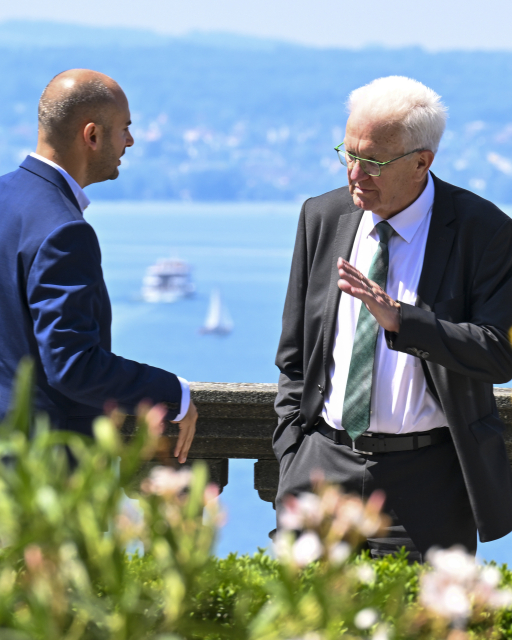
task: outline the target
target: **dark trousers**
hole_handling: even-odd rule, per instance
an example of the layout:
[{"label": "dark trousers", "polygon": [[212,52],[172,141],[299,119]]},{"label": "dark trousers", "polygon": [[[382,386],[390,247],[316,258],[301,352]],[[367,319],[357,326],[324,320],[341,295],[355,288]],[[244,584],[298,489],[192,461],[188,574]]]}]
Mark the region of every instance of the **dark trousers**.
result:
[{"label": "dark trousers", "polygon": [[476,553],[477,537],[476,528],[463,477],[452,440],[413,451],[368,455],[357,453],[346,445],[338,444],[316,431],[306,434],[304,439],[285,453],[281,461],[279,486],[276,501],[278,523],[283,497],[287,494],[297,495],[302,492],[311,491],[311,471],[321,470],[328,482],[341,485],[345,492],[355,494],[366,500],[376,488],[382,490],[387,494],[384,509],[391,519],[387,537],[368,539],[367,544],[373,558],[393,553],[403,546],[407,549],[411,561],[424,562],[427,550],[433,546],[445,548],[458,544],[463,546],[472,554]]}]

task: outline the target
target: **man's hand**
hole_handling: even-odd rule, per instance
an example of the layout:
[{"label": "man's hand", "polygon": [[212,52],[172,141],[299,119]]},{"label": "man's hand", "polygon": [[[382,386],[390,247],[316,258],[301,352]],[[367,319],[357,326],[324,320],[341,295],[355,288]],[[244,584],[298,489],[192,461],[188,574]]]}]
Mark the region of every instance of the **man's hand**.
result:
[{"label": "man's hand", "polygon": [[351,265],[346,260],[339,258],[337,263],[340,279],[337,286],[344,292],[358,299],[360,299],[381,326],[388,331],[398,333],[400,328],[399,319],[400,304],[394,300],[374,282],[365,277],[361,272]]},{"label": "man's hand", "polygon": [[179,425],[180,431],[177,443],[174,452],[174,456],[177,457],[179,462],[182,463],[186,462],[188,453],[190,449],[195,433],[198,414],[197,410],[192,400],[190,400],[189,408],[184,418],[180,421]]}]

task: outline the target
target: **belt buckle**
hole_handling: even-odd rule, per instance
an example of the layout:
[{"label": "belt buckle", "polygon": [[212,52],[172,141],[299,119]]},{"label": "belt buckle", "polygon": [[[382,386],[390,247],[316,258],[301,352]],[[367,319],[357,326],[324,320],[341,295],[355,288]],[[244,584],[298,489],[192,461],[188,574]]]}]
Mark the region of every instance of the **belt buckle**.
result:
[{"label": "belt buckle", "polygon": [[[356,448],[355,443],[357,441],[353,440],[352,443],[352,450],[357,453],[365,455],[374,455],[374,452],[361,450]],[[372,437],[372,435],[370,434],[368,434],[364,437]]]}]

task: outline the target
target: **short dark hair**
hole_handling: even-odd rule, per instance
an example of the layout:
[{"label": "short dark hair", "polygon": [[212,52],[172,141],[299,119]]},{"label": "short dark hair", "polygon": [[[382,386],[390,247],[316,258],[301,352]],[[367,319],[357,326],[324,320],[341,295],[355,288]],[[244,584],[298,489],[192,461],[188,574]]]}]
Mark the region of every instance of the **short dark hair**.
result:
[{"label": "short dark hair", "polygon": [[39,102],[38,114],[39,124],[47,134],[56,148],[66,145],[75,137],[80,121],[85,117],[92,117],[97,124],[108,126],[108,122],[105,118],[105,113],[108,108],[116,104],[115,96],[110,88],[101,79],[96,79],[81,83],[77,83],[67,91],[57,97],[48,97],[48,90],[59,73],[47,86],[43,92]]}]

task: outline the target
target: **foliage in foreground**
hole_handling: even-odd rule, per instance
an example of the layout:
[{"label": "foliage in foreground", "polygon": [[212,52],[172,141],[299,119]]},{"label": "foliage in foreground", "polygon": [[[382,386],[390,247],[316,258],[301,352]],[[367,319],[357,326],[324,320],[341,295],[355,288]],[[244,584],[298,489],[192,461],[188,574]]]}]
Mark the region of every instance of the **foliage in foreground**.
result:
[{"label": "foliage in foreground", "polygon": [[[159,430],[162,415],[158,408],[140,413],[136,438],[123,444],[116,426],[116,415],[96,421],[94,443],[74,434],[52,431],[45,417],[30,415],[32,367],[24,362],[17,377],[12,411],[0,429],[0,640],[254,640],[417,639],[512,638],[511,572],[491,566],[480,568],[462,550],[432,551],[430,568],[409,565],[404,554],[375,561],[354,553],[360,539],[376,533],[384,524],[380,511],[382,496],[376,495],[366,504],[318,481],[316,494],[307,494],[288,502],[274,560],[262,551],[252,557],[214,558],[211,553],[222,518],[216,499],[216,488],[207,484],[206,469],[201,465],[178,472],[159,466],[142,482],[139,501],[144,519],[124,502],[122,487],[131,484],[144,458],[153,457],[160,447]],[[125,550],[132,540],[141,540],[146,553],[129,557]],[[70,469],[67,447],[77,462]],[[304,532],[297,540],[292,532],[298,528]]]}]

